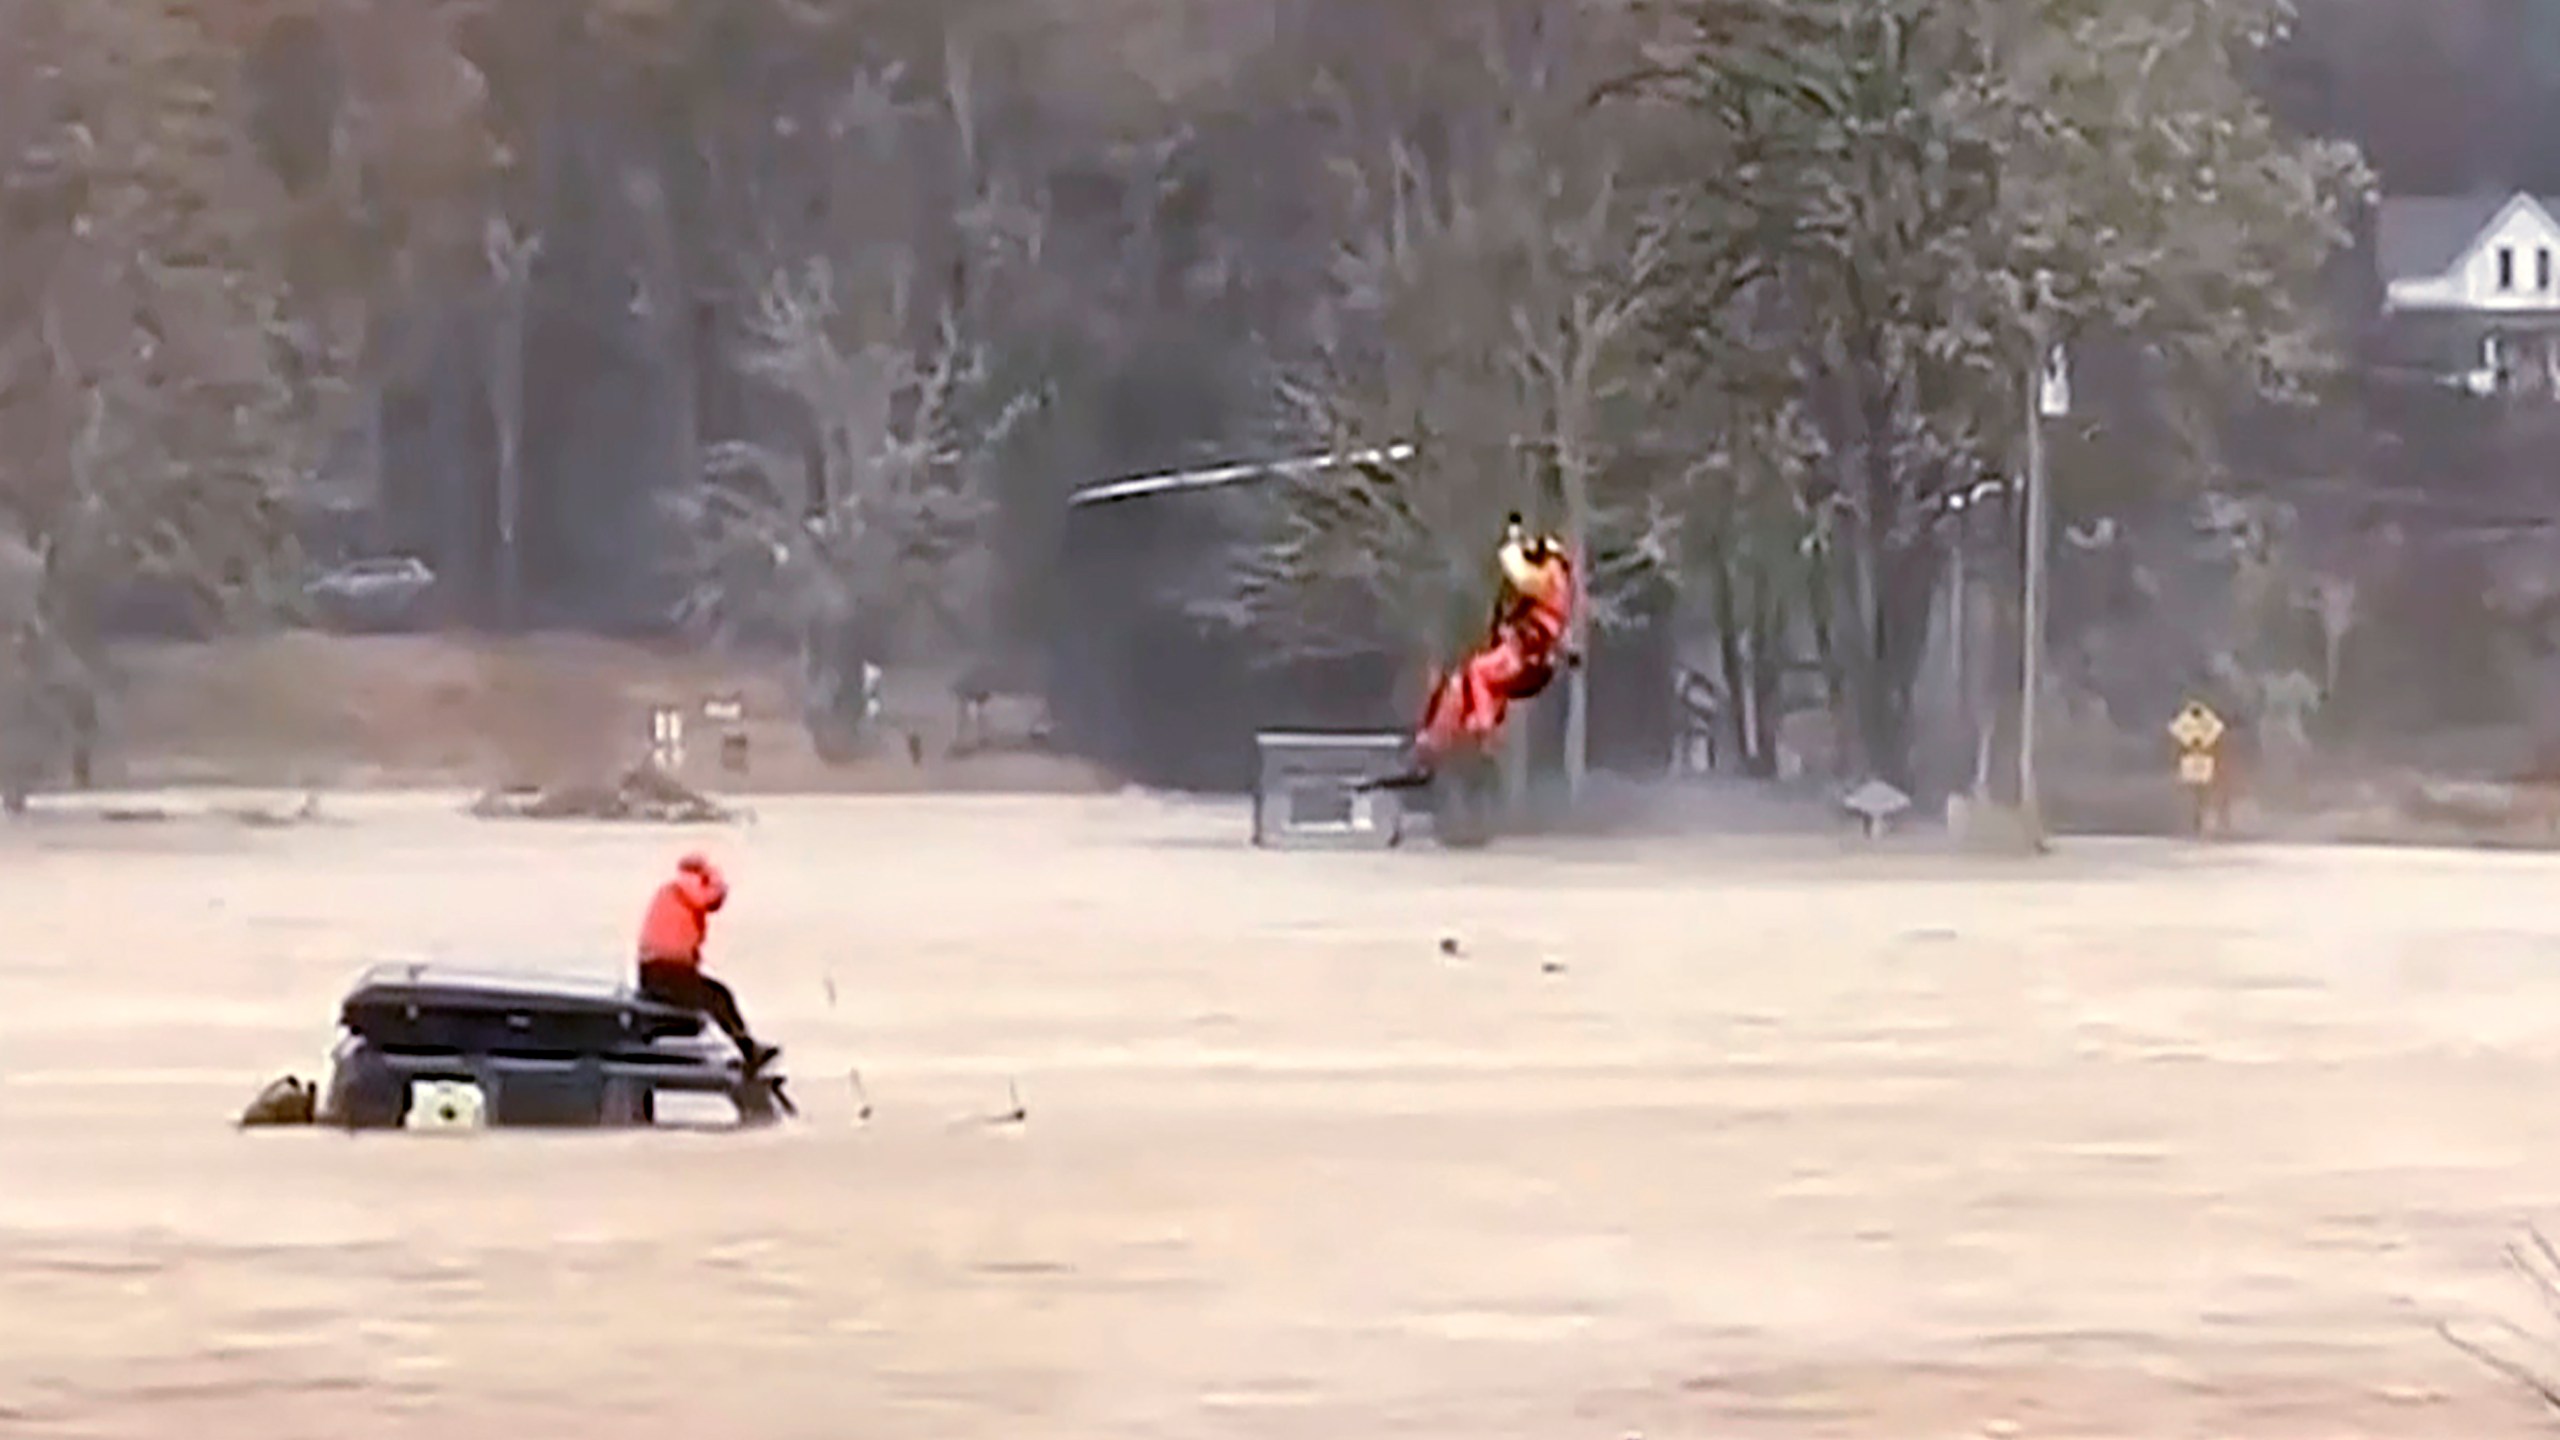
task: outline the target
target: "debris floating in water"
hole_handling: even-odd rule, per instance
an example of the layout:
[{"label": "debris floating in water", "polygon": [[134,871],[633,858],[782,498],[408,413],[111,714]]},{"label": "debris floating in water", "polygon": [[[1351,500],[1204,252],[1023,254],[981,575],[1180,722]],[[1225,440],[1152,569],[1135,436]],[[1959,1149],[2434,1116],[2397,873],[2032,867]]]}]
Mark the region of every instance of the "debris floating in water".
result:
[{"label": "debris floating in water", "polygon": [[551,787],[492,790],[474,800],[469,812],[483,819],[567,819],[685,823],[725,823],[740,819],[739,812],[708,797],[653,764],[644,763],[628,770],[611,784],[575,783]]},{"label": "debris floating in water", "polygon": [[316,1085],[288,1075],[273,1082],[263,1089],[242,1114],[238,1123],[244,1128],[315,1124],[318,1097]]}]

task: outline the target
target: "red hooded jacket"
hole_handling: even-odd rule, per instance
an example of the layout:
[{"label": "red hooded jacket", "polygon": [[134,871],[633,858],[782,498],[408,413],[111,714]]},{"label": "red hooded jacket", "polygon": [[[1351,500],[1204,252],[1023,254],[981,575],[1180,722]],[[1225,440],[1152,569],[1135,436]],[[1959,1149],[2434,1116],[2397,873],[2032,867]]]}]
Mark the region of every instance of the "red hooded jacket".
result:
[{"label": "red hooded jacket", "polygon": [[710,914],[720,910],[729,893],[724,877],[702,855],[687,855],[679,862],[677,874],[654,893],[645,915],[638,943],[639,958],[643,963],[658,961],[699,967]]}]

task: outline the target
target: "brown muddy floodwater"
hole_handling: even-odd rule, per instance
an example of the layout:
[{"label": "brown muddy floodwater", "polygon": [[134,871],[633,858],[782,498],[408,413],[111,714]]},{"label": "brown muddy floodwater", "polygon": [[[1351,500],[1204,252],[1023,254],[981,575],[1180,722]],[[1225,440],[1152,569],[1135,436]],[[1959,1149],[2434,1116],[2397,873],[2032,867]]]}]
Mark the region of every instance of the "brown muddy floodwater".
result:
[{"label": "brown muddy floodwater", "polygon": [[[1536,841],[1478,854],[1281,855],[1247,849],[1241,807],[1128,798],[763,801],[755,826],[708,832],[473,822],[442,798],[340,801],[326,825],[30,823],[0,842],[0,1435],[206,1439],[582,1436],[821,1440],[1890,1436],[2523,1436],[2551,1433],[2532,1408],[2435,1337],[2439,1319],[2533,1318],[2498,1249],[2526,1221],[2560,1214],[2560,862],[2533,857],[2079,845],[2033,868],[1734,841]],[[761,1028],[786,1045],[805,1120],[769,1133],[431,1137],[234,1132],[228,1122],[263,1079],[316,1069],[341,990],[365,963],[410,955],[612,971],[660,869],[697,842],[727,863],[738,891],[714,949]],[[858,1063],[879,1113],[864,1127],[845,1073]],[[992,1127],[1017,1079],[1029,1123]]]}]

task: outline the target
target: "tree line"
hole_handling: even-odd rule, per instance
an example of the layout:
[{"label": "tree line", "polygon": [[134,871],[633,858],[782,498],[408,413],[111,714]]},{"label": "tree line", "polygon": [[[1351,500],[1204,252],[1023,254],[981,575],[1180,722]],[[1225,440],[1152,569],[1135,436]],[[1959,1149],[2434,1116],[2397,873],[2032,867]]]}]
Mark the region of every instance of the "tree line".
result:
[{"label": "tree line", "polygon": [[2162,482],[2225,465],[2239,422],[2316,396],[2339,351],[2320,289],[2371,179],[2346,134],[2417,151],[2433,113],[2366,127],[2377,72],[2415,61],[2379,2],[2272,0],[1488,0],[1464,6],[1383,6],[1358,0],[565,0],[0,0],[0,609],[15,735],[73,731],[102,674],[113,602],[140,577],[186,589],[211,613],[255,613],[290,593],[297,542],[431,554],[466,620],[491,626],[680,624],[801,651],[822,688],[843,654],[1002,650],[1034,640],[1056,604],[1054,554],[1067,489],[1116,472],[1315,446],[1412,441],[1410,464],[1272,491],[1201,610],[1283,654],[1355,647],[1436,659],[1481,617],[1488,534],[1515,507],[1576,530],[1604,626],[1670,604],[1711,613],[1735,688],[1772,692],[1788,666],[1818,669],[1867,772],[1910,779],[1915,675],[1946,562],[1945,498],[2016,468],[2027,374],[2051,341],[2086,356],[2091,419],[2058,443],[2157,450]]}]

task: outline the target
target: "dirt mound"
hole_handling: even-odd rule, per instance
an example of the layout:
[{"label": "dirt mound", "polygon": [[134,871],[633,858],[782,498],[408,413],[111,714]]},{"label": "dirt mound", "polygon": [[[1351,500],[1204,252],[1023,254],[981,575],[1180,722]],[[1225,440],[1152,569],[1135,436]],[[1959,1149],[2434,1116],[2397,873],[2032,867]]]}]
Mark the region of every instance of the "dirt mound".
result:
[{"label": "dirt mound", "polygon": [[474,816],[492,819],[567,819],[689,824],[726,823],[741,818],[739,812],[721,804],[652,765],[642,763],[608,784],[577,783],[526,790],[493,790],[480,795],[469,808]]}]

